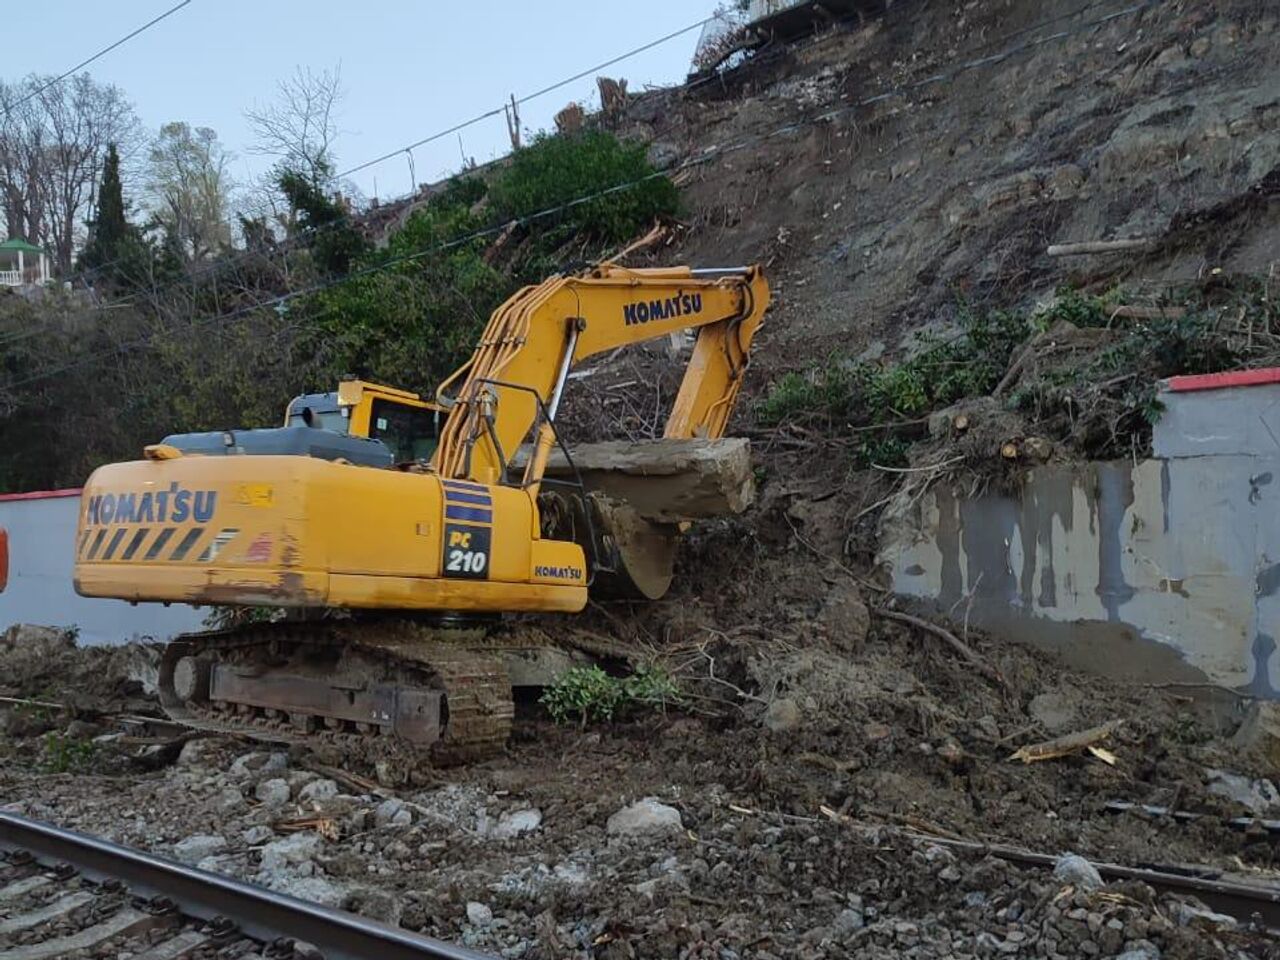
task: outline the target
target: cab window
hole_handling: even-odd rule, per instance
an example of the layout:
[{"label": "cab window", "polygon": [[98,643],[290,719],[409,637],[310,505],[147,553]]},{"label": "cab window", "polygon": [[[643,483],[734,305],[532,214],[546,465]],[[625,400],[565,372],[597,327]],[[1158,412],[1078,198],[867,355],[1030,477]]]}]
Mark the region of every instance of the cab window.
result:
[{"label": "cab window", "polygon": [[431,458],[437,446],[439,425],[435,411],[404,406],[384,399],[376,399],[371,406],[370,437],[380,440],[389,447],[398,463],[425,461]]}]

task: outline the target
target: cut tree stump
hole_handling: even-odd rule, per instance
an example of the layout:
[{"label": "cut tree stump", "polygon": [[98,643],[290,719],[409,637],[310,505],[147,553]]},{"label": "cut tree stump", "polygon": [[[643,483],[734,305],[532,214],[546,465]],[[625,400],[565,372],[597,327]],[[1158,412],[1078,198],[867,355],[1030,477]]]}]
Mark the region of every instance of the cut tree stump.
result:
[{"label": "cut tree stump", "polygon": [[[664,439],[637,442],[619,441],[578,445],[569,450],[589,492],[597,492],[629,505],[640,517],[655,523],[672,523],[741,514],[755,501],[755,487],[748,440],[742,438],[696,439]],[[574,479],[574,472],[561,450],[552,450],[545,476],[560,480]],[[515,471],[523,470],[531,450],[526,446],[516,455]]]}]

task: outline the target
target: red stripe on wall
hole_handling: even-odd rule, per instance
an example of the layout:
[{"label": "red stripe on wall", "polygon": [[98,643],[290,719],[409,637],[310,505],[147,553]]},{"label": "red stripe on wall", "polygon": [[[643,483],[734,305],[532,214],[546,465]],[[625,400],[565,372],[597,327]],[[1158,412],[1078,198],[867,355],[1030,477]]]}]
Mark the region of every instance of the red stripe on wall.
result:
[{"label": "red stripe on wall", "polygon": [[39,491],[24,493],[0,494],[0,502],[49,499],[67,498],[81,495],[82,488],[48,491]]},{"label": "red stripe on wall", "polygon": [[1186,392],[1280,383],[1280,367],[1273,367],[1250,370],[1211,374],[1177,376],[1167,379],[1168,390],[1175,392]]}]

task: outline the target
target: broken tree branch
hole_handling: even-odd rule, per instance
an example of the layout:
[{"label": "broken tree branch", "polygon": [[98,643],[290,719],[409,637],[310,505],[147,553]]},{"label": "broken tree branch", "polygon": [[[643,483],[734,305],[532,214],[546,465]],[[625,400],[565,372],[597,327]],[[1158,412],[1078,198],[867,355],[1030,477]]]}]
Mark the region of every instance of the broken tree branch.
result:
[{"label": "broken tree branch", "polygon": [[881,607],[874,610],[878,616],[906,624],[929,633],[947,643],[981,674],[1001,687],[1005,686],[1004,679],[998,670],[981,657],[970,647],[948,630],[923,618]]},{"label": "broken tree branch", "polygon": [[1121,721],[1114,720],[1089,729],[1042,742],[1023,746],[1009,756],[1008,760],[1020,760],[1025,764],[1060,757],[1089,748],[1106,739],[1119,727]]},{"label": "broken tree branch", "polygon": [[1047,256],[1056,257],[1114,253],[1138,249],[1144,249],[1152,245],[1151,238],[1127,238],[1129,239],[1101,240],[1055,244],[1048,247]]}]

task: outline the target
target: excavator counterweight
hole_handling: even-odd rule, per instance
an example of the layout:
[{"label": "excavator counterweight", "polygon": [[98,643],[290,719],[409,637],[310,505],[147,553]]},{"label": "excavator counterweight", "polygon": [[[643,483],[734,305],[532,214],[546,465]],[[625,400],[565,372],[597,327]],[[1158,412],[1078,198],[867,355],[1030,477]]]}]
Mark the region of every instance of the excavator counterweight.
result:
[{"label": "excavator counterweight", "polygon": [[[490,653],[463,655],[472,641],[428,636],[420,617],[582,610],[595,572],[609,572],[644,595],[659,596],[668,585],[679,525],[653,522],[620,503],[545,476],[551,453],[561,445],[554,426],[571,368],[585,359],[619,347],[693,329],[697,339],[664,434],[671,440],[722,437],[770,294],[758,267],[705,271],[680,267],[636,270],[604,264],[522,289],[493,314],[471,358],[439,388],[435,400],[361,381],[345,382],[336,394],[305,395],[292,402],[282,428],[171,436],[147,450],[145,459],[100,467],[85,486],[76,555],[76,588],[87,597],[292,609],[284,624],[195,635],[174,641],[162,672],[166,709],[196,726],[351,735],[376,734],[454,752],[468,741],[501,742],[492,725],[474,718],[493,710],[510,721],[510,689]],[[551,522],[548,497],[570,502],[568,535]]]}]

